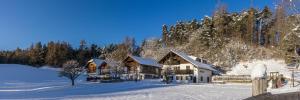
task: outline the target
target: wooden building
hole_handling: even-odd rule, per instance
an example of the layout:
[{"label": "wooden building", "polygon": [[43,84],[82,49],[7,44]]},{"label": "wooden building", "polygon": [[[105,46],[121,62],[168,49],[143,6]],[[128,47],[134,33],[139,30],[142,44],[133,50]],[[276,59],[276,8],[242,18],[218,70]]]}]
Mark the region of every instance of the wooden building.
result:
[{"label": "wooden building", "polygon": [[[213,73],[214,72],[218,71],[213,68],[213,65],[208,64],[206,60],[202,59],[192,56],[190,56],[182,52],[181,52],[174,50],[170,50],[170,52],[165,55],[165,56],[158,62],[163,65],[162,70],[171,70],[171,74],[172,75],[168,74],[171,79],[172,82],[181,83],[207,83],[211,82],[211,80]],[[163,77],[164,79],[166,78],[164,77]]]},{"label": "wooden building", "polygon": [[121,76],[117,73],[120,73],[118,68],[120,66],[116,61],[110,60],[93,59],[92,59],[90,60],[89,60],[86,66],[87,76],[88,74],[87,79],[87,81],[95,81],[104,80],[108,80],[112,78],[117,78]]},{"label": "wooden building", "polygon": [[129,55],[123,62],[124,66],[124,70],[123,79],[128,80],[140,80],[147,79],[160,78],[161,66],[161,65],[157,63],[158,62],[153,59],[149,58],[145,58]]}]

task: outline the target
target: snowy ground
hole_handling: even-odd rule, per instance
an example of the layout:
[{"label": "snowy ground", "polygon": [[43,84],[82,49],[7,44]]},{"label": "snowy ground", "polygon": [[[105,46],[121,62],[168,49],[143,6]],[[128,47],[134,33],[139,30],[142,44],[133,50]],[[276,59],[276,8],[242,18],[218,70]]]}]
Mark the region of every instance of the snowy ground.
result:
[{"label": "snowy ground", "polygon": [[[80,96],[69,98],[66,99],[73,99],[75,98],[79,100],[86,99],[93,100],[99,100],[97,99],[106,100],[158,100],[240,100],[251,96],[251,94],[250,85],[225,85],[201,84],[193,85],[189,84],[191,85],[179,85],[163,87],[143,89],[134,91],[127,91],[123,92],[113,93],[94,95],[84,96]],[[85,98],[88,97],[90,98]]]},{"label": "snowy ground", "polygon": [[36,99],[76,99],[80,100],[84,99],[107,100],[173,100],[221,100],[238,100],[252,96],[251,95],[251,85],[227,84],[222,85],[214,84],[175,84],[167,85],[162,83],[158,80],[146,80],[138,82],[129,81],[117,83],[89,83],[84,81],[84,77],[80,77],[75,87],[70,86],[69,81],[63,78],[57,77],[57,70],[45,68],[39,69],[28,66],[10,64],[12,65],[4,64],[0,64],[0,99],[6,100],[9,99],[25,99],[29,100]]}]

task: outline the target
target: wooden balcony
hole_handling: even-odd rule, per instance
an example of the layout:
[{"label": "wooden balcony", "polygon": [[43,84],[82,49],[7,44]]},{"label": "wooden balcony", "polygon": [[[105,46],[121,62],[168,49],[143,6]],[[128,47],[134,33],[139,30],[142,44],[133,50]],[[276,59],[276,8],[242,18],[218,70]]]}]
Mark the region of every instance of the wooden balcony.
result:
[{"label": "wooden balcony", "polygon": [[174,73],[177,74],[194,74],[194,71],[192,70],[174,70]]},{"label": "wooden balcony", "polygon": [[110,74],[110,70],[108,69],[102,69],[102,72],[101,70],[100,75]]}]

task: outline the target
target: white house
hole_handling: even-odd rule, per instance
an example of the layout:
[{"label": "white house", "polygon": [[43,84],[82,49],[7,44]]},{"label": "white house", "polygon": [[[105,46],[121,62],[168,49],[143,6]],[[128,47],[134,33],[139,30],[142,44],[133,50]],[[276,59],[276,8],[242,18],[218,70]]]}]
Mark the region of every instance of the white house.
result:
[{"label": "white house", "polygon": [[[207,61],[193,56],[190,56],[182,52],[181,52],[174,50],[170,50],[170,52],[165,55],[159,62],[161,64],[163,64],[162,70],[164,71],[168,69],[166,68],[170,68],[167,70],[171,70],[171,74],[168,74],[172,81],[172,82],[181,83],[207,83],[211,82],[211,79],[214,71],[218,71],[211,67],[214,65],[207,64]],[[163,77],[164,79],[166,78],[164,77]]]}]

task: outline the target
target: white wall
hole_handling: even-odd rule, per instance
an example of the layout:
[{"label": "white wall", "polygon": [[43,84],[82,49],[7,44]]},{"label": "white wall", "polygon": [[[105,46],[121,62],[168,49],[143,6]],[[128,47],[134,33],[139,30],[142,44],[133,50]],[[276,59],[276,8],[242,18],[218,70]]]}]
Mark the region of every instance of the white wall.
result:
[{"label": "white wall", "polygon": [[[198,76],[197,81],[199,83],[207,83],[208,81],[207,80],[207,76],[209,79],[209,83],[210,81],[211,82],[212,75],[212,71],[204,69],[202,69],[198,68],[197,70],[198,74],[197,72]],[[201,78],[202,76],[202,80],[201,82]]]},{"label": "white wall", "polygon": [[[190,63],[186,63],[188,64],[172,65],[163,65],[163,69],[162,67],[163,70],[167,68],[168,67],[172,67],[170,68],[174,69],[174,67],[178,67],[179,65],[180,69],[181,70],[185,70],[186,68],[186,66],[190,66],[190,69],[193,70],[194,70],[194,77],[195,75],[197,79],[196,80],[197,83],[207,83],[208,81],[207,82],[207,77],[209,77],[209,82],[211,82],[212,72],[212,71],[204,69],[199,69],[201,68],[196,67],[192,64]],[[178,83],[182,83],[193,82],[191,79],[190,81],[184,80],[176,80],[176,76],[182,76],[184,77],[188,75],[176,75],[175,77],[174,75],[173,81],[176,81]],[[201,79],[201,75],[202,77],[202,82]]]}]

